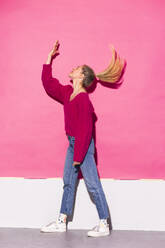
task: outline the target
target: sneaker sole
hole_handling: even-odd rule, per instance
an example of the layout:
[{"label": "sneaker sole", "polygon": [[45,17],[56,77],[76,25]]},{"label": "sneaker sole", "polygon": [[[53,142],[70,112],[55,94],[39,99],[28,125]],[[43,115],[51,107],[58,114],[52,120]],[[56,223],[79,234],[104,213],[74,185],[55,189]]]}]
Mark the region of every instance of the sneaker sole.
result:
[{"label": "sneaker sole", "polygon": [[58,230],[54,231],[46,231],[40,230],[40,232],[45,233],[49,233],[62,232],[67,232],[64,230],[60,230],[56,231]]},{"label": "sneaker sole", "polygon": [[103,233],[87,233],[87,236],[90,237],[99,237],[106,236],[110,235],[110,232],[107,232]]},{"label": "sneaker sole", "polygon": [[62,230],[58,229],[60,230],[56,229],[58,230],[42,230],[41,228],[40,232],[44,233],[48,233],[59,232],[66,232],[66,229]]}]

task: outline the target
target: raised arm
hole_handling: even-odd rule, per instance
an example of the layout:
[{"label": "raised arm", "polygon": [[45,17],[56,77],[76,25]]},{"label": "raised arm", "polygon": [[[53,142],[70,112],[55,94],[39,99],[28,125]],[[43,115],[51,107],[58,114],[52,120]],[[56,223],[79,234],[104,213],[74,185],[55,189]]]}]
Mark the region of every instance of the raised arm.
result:
[{"label": "raised arm", "polygon": [[52,59],[54,55],[57,55],[58,51],[58,46],[59,44],[57,40],[53,48],[49,54],[47,60],[45,64],[43,64],[41,79],[43,84],[43,86],[46,92],[50,97],[59,102],[62,104],[64,103],[64,99],[66,92],[70,86],[71,85],[62,85],[57,79],[52,77]]}]

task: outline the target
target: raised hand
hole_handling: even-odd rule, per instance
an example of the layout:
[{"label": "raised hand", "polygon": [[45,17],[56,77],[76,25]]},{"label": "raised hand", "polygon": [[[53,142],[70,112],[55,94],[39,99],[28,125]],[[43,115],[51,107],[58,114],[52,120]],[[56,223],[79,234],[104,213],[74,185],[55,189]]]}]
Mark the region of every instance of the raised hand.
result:
[{"label": "raised hand", "polygon": [[57,40],[49,54],[50,58],[51,57],[57,54],[58,52],[59,54],[59,41]]},{"label": "raised hand", "polygon": [[53,56],[54,56],[58,54],[59,54],[59,41],[57,40],[52,49],[49,53],[48,56],[46,63],[47,64],[51,64],[51,63],[53,59],[52,60]]}]

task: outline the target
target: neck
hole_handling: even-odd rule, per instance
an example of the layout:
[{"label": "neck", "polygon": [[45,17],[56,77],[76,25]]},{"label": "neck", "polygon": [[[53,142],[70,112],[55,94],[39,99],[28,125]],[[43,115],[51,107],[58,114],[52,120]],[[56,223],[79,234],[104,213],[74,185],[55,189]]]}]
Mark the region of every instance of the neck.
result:
[{"label": "neck", "polygon": [[73,83],[73,94],[76,94],[83,91],[86,92],[85,88],[81,86],[80,81],[76,79],[76,81],[74,78]]}]

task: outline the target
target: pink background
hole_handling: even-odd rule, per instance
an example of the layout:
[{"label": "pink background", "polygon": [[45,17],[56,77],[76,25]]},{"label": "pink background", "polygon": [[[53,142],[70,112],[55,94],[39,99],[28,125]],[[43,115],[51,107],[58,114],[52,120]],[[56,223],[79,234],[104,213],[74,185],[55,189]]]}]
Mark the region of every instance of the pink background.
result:
[{"label": "pink background", "polygon": [[107,67],[111,58],[111,51],[108,46],[112,43],[121,56],[125,58],[127,62],[123,85],[117,89],[109,89],[99,84],[94,93],[90,94],[90,98],[94,106],[98,120],[96,124],[96,136],[97,164],[100,177],[105,178],[127,179],[158,178],[165,179],[165,97],[164,64],[165,53],[164,44],[165,37],[164,16],[165,2],[159,0],[146,1],[138,0],[134,1],[110,0],[95,1],[79,0],[70,1],[66,0],[38,1],[28,0],[30,1],[17,0],[13,1],[3,0],[0,7],[1,20],[0,24],[1,32],[1,58],[0,62],[1,84],[0,98],[1,102],[0,143],[0,177],[7,177],[44,178],[51,177],[62,177],[66,151],[68,145],[68,141],[65,136],[63,106],[47,96],[42,85],[41,78],[42,65],[46,62],[48,53],[57,39],[60,43],[60,54],[53,63],[53,76],[58,78],[63,85],[70,83],[68,74],[74,67],[85,63],[89,65],[98,73]]}]

